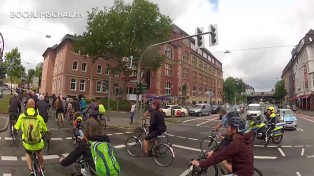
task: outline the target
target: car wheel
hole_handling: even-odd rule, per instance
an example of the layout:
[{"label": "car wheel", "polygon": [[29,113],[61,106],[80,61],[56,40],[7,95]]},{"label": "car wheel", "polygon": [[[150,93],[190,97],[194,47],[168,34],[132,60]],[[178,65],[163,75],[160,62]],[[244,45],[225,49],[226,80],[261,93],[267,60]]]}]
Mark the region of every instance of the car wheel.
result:
[{"label": "car wheel", "polygon": [[183,111],[181,114],[181,117],[185,117],[185,113]]}]

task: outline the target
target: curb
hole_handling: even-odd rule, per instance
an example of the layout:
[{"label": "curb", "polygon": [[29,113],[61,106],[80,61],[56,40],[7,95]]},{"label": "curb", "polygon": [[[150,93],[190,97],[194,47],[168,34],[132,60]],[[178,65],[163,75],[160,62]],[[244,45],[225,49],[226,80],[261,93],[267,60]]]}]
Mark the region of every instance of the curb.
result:
[{"label": "curb", "polygon": [[[4,124],[4,128],[0,129],[0,133],[5,132],[3,131],[7,131],[9,120],[9,118],[7,118]],[[3,117],[1,116],[0,118],[5,118],[7,117]]]}]

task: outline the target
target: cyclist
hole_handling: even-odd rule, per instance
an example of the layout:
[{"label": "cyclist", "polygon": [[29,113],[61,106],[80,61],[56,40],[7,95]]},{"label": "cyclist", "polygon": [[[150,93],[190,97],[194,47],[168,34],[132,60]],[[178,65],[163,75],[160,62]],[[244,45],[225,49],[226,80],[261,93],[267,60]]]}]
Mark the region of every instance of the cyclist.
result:
[{"label": "cyclist", "polygon": [[225,147],[217,151],[208,153],[208,157],[206,160],[199,162],[195,160],[191,161],[193,165],[203,168],[205,168],[223,161],[231,157],[232,159],[232,171],[233,175],[244,176],[253,176],[254,163],[253,148],[250,141],[250,134],[245,133],[245,121],[238,116],[233,116],[228,120],[227,135],[231,136],[232,142]]},{"label": "cyclist", "polygon": [[268,140],[267,142],[268,138],[268,134],[269,136],[271,132],[271,130],[275,128],[276,120],[276,115],[274,111],[275,111],[274,107],[271,106],[267,108],[266,119],[267,117],[267,127],[268,125],[267,129],[265,133],[266,134],[265,141],[267,144]]},{"label": "cyclist", "polygon": [[[88,165],[95,171],[95,164],[93,160],[89,141],[108,142],[109,144],[110,140],[109,137],[106,135],[104,130],[101,125],[96,119],[92,118],[87,118],[86,122],[85,123],[84,137],[82,141],[77,146],[66,158],[61,157],[60,160],[60,164],[64,167],[66,167],[70,165],[76,161],[82,156]],[[93,174],[93,171],[89,171],[92,172]]]},{"label": "cyclist", "polygon": [[147,156],[148,154],[148,149],[149,141],[158,136],[163,134],[166,130],[167,128],[165,124],[164,115],[159,109],[160,107],[160,103],[156,101],[152,103],[152,109],[153,109],[150,114],[151,118],[150,119],[149,133],[146,136],[144,140],[144,155]]},{"label": "cyclist", "polygon": [[48,115],[49,105],[44,99],[44,95],[40,95],[39,97],[39,101],[36,103],[37,109],[38,112],[40,116],[44,119],[45,123],[49,122],[48,121]]},{"label": "cyclist", "polygon": [[17,93],[14,93],[14,94],[13,98],[12,96],[9,102],[9,119],[11,123],[12,119],[13,117],[15,120],[16,121],[18,117],[20,112],[21,112],[21,102],[19,98]]},{"label": "cyclist", "polygon": [[[41,132],[48,133],[48,130],[46,124],[43,119],[40,115],[36,113],[35,108],[35,102],[32,98],[27,101],[26,109],[27,108],[25,112],[20,115],[14,127],[16,131],[17,130],[21,130],[22,132],[22,137],[23,145],[25,149],[26,153],[26,159],[28,166],[29,169],[31,173],[30,175],[33,176],[34,174],[33,170],[32,169],[32,158],[31,156],[32,152],[36,152],[38,157],[39,162],[44,172],[43,154],[41,150],[44,146],[44,141],[42,140],[42,136]],[[35,130],[32,132],[33,128]]]}]

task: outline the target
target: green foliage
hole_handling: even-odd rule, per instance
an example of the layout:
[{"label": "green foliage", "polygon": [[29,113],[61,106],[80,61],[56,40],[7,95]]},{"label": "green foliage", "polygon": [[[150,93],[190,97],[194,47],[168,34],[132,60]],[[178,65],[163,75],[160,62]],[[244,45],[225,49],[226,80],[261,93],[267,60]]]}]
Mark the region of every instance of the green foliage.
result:
[{"label": "green foliage", "polygon": [[39,87],[41,85],[42,71],[43,67],[43,63],[41,62],[37,64],[35,70],[35,76],[39,78],[39,83],[38,81]]},{"label": "green foliage", "polygon": [[[119,111],[124,111],[129,112],[131,108],[131,104],[130,101],[126,100],[124,100],[120,99],[119,102]],[[112,99],[109,100],[110,106],[110,110],[116,111],[117,109],[117,101]],[[107,111],[108,109],[108,98],[104,98],[97,100],[104,105]],[[86,100],[86,102],[89,102],[88,104],[91,102],[89,101],[91,100]]]},{"label": "green foliage", "polygon": [[0,79],[5,79],[6,71],[5,67],[3,66],[5,65],[0,65]]},{"label": "green foliage", "polygon": [[8,107],[10,99],[12,96],[13,95],[5,95],[4,98],[3,97],[0,101],[0,114],[7,113],[8,113],[8,109],[9,111]]},{"label": "green foliage", "polygon": [[4,63],[3,64],[6,69],[6,71],[7,75],[13,79],[14,78],[18,78],[20,79],[23,75],[25,68],[22,66],[21,61],[21,55],[19,51],[18,52],[18,48],[15,48],[10,51],[12,52],[9,52],[5,53],[4,59]]},{"label": "green foliage", "polygon": [[34,76],[35,76],[35,70],[33,69],[29,69],[28,72],[27,76],[27,80],[28,88],[31,86],[29,85],[32,81]]},{"label": "green foliage", "polygon": [[229,77],[225,80],[224,85],[224,94],[226,102],[228,102],[232,104],[237,100],[237,102],[244,102],[246,98],[246,96],[241,93],[245,92],[245,87],[248,85],[241,79],[230,77]]},{"label": "green foliage", "polygon": [[280,80],[276,82],[275,87],[275,91],[274,96],[280,100],[280,103],[288,93],[286,89],[285,88],[285,82],[282,80]]},{"label": "green foliage", "polygon": [[[76,35],[76,40],[74,44],[74,50],[78,51],[82,54],[91,56],[94,61],[100,58],[113,60],[118,65],[111,68],[112,72],[110,73],[122,73],[127,76],[131,74],[131,70],[126,68],[122,58],[132,56],[136,59],[135,60],[140,58],[146,48],[150,45],[167,40],[170,36],[172,22],[170,18],[160,13],[159,9],[157,5],[146,0],[134,0],[132,4],[127,4],[120,0],[115,0],[114,4],[111,8],[102,10],[94,9],[88,13],[86,32],[81,35]],[[165,58],[160,52],[159,48],[155,47],[144,55],[142,69],[145,70],[155,70],[160,67]],[[128,76],[125,80],[129,80]]]}]

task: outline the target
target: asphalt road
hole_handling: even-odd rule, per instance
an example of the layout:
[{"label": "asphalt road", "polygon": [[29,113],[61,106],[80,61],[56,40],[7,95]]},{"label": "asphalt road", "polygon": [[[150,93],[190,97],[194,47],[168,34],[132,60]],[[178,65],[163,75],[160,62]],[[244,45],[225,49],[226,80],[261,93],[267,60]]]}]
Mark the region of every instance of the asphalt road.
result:
[{"label": "asphalt road", "polygon": [[[132,157],[126,152],[125,145],[125,141],[127,137],[132,135],[132,131],[112,128],[105,129],[111,140],[111,144],[114,148],[115,154],[121,166],[122,176],[183,176],[187,168],[187,164],[190,159],[200,155],[199,144],[201,139],[210,134],[211,128],[219,122],[217,114],[212,116],[194,117],[185,117],[180,119],[181,123],[167,123],[169,138],[175,152],[175,160],[171,166],[164,168],[157,165],[151,157]],[[314,144],[313,133],[314,117],[298,115],[298,121],[299,125],[297,130],[293,131],[286,131],[283,141],[279,145],[270,143],[268,147],[263,147],[263,141],[255,141],[254,151],[255,163],[255,167],[261,169],[266,176],[312,176],[314,172]],[[61,167],[58,162],[60,156],[65,156],[74,149],[70,128],[58,128],[53,118],[50,118],[48,123],[52,136],[49,153],[44,148],[46,168],[46,175],[56,175],[65,176],[70,174],[74,170],[73,165],[66,168]],[[29,174],[24,160],[24,150],[20,141],[16,146],[9,137],[9,131],[0,134],[0,176],[5,174],[17,176],[24,176]]]}]

